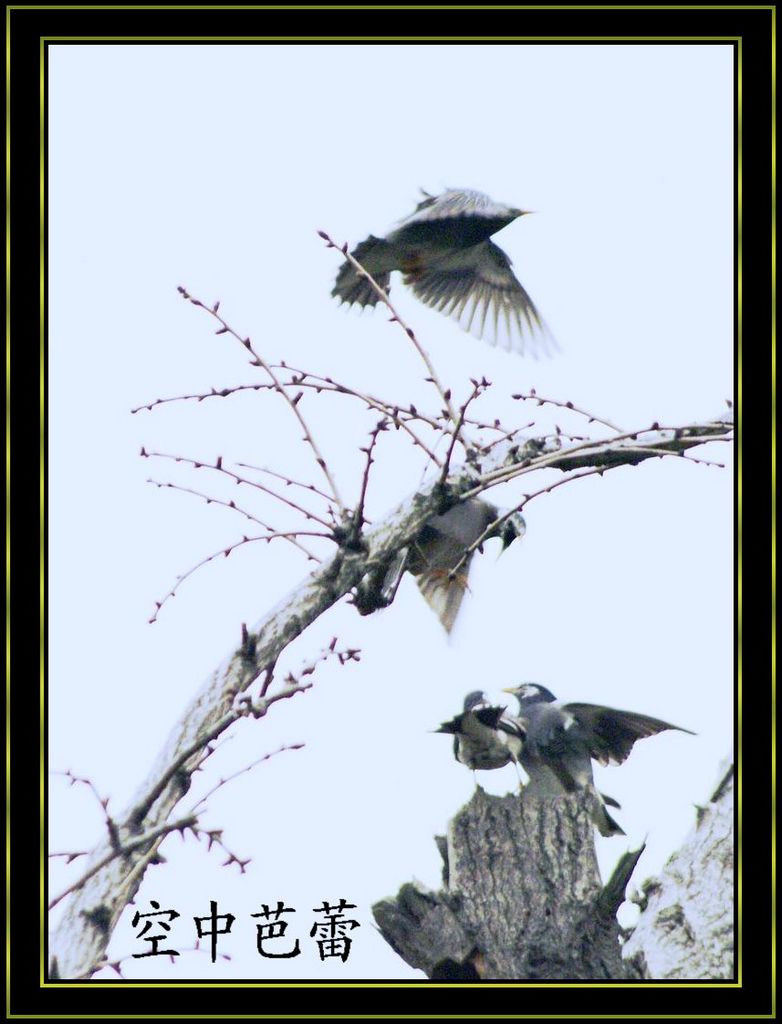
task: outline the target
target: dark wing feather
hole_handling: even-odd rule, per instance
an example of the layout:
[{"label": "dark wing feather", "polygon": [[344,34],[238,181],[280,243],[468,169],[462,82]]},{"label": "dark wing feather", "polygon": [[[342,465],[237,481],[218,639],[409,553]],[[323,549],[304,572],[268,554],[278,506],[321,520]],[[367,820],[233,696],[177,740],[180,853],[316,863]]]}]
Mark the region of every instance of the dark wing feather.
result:
[{"label": "dark wing feather", "polygon": [[589,704],[569,703],[563,707],[576,718],[589,744],[591,757],[604,765],[611,763],[620,764],[626,760],[637,740],[655,735],[666,730],[676,730],[692,734],[691,731],[649,716]]},{"label": "dark wing feather", "polygon": [[478,721],[483,725],[491,729],[497,729],[504,713],[507,708],[500,706],[487,706],[476,709],[472,712]]},{"label": "dark wing feather", "polygon": [[[367,239],[357,245],[351,254],[385,291],[389,291],[390,271],[395,265],[393,248],[383,239],[370,235]],[[374,307],[379,300],[379,295],[364,275],[360,276],[350,261],[345,261],[339,269],[334,287],[331,294],[349,305],[356,303],[362,307],[367,306]]]},{"label": "dark wing feather", "polygon": [[420,300],[457,320],[462,328],[480,338],[485,336],[495,344],[502,339],[507,347],[523,352],[526,342],[544,344],[552,340],[532,300],[512,271],[510,258],[490,240],[471,247],[455,251],[408,276],[405,280]]},{"label": "dark wing feather", "polygon": [[406,567],[409,551],[409,547],[403,547],[397,553],[392,560],[385,574],[381,588],[381,599],[389,605],[393,600],[401,580],[401,577]]}]

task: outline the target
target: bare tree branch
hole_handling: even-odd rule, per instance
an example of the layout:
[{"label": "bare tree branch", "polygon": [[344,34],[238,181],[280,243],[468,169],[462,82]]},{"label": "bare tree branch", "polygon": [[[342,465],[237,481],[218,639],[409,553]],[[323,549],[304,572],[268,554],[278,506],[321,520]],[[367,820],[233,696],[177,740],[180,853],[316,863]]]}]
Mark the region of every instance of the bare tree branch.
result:
[{"label": "bare tree branch", "polygon": [[[192,773],[200,762],[200,751],[241,715],[241,698],[256,680],[273,667],[282,651],[328,608],[354,590],[365,576],[388,564],[403,547],[411,543],[430,518],[505,478],[538,469],[614,468],[623,465],[634,465],[663,451],[673,455],[710,440],[727,437],[731,423],[724,419],[666,430],[652,429],[599,442],[563,447],[560,439],[536,438],[512,445],[501,453],[500,473],[494,468],[466,465],[453,470],[443,486],[438,476],[362,536],[360,544],[345,545],[250,629],[244,629],[241,643],[209,674],[172,732],[146,780],[126,810],[115,820],[122,845],[134,844],[126,856],[115,857],[108,840],[93,852],[87,880],[73,893],[52,939],[51,948],[61,978],[83,977],[103,962],[111,931],[128,902],[137,890],[145,867],[166,830],[171,813],[190,788]],[[309,686],[301,682],[288,691],[263,698],[262,713],[273,703]],[[623,443],[632,435],[632,446]]]},{"label": "bare tree branch", "polygon": [[286,483],[286,486],[293,486],[308,490],[318,495],[326,500],[329,504],[329,510],[331,513],[331,507],[333,503],[333,499],[325,492],[310,483],[306,483],[296,480],[285,474],[280,473],[267,467],[262,467],[247,463],[237,462],[236,464],[240,467],[267,474]]},{"label": "bare tree branch", "polygon": [[164,453],[142,449],[142,456],[148,458],[157,458],[173,460],[178,463],[187,464],[197,469],[209,469],[224,475],[239,485],[243,484],[265,493],[302,514],[306,520],[314,520],[330,531],[332,525],[321,517],[292,500],[264,485],[246,478],[225,467],[220,456],[214,464],[201,460],[197,460],[183,456]]},{"label": "bare tree branch", "polygon": [[625,434],[624,430],[605,418],[588,412],[584,409],[580,408],[570,401],[560,401],[555,399],[542,397],[538,395],[535,389],[531,389],[529,393],[525,394],[521,393],[512,395],[513,400],[532,401],[536,402],[539,406],[550,405],[572,411],[586,418],[590,423],[595,422],[606,426],[618,434]]},{"label": "bare tree branch", "polygon": [[276,376],[272,368],[255,349],[249,337],[243,338],[218,314],[219,302],[210,307],[188,293],[181,285],[178,290],[183,297],[194,305],[203,309],[222,325],[217,333],[229,333],[239,341],[253,356],[252,364],[263,368],[273,383],[274,388],[285,400],[303,431],[305,440],[311,447],[315,460],[327,479],[334,500],[340,509],[345,510],[335,481],[321,452],[307,424],[298,408],[298,400],[291,397]]},{"label": "bare tree branch", "polygon": [[426,367],[429,375],[427,380],[435,386],[443,403],[446,416],[456,425],[457,416],[450,400],[450,390],[445,388],[442,384],[428,354],[418,340],[412,328],[404,322],[390,301],[388,294],[350,253],[347,245],[337,246],[325,231],[318,231],[319,236],[325,240],[328,248],[336,248],[343,254],[345,258],[357,271],[360,276],[365,278],[392,314],[391,318],[392,322],[398,322],[412,343]]}]

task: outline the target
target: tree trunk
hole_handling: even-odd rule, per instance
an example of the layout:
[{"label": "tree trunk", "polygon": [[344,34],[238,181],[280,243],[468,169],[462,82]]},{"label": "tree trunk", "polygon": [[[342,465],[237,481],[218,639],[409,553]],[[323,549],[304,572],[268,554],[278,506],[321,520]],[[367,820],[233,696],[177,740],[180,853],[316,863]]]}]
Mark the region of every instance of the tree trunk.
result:
[{"label": "tree trunk", "polygon": [[616,910],[624,898],[624,889],[641,851],[625,855],[607,886],[601,884],[596,857],[589,794],[576,794],[555,800],[538,798],[526,791],[497,798],[479,789],[449,825],[447,840],[439,844],[445,860],[444,888],[435,894],[413,884],[404,885],[395,899],[381,901],[372,908],[382,935],[407,963],[424,971],[431,979],[468,978],[535,980],[637,979],[634,966],[623,964]]},{"label": "tree trunk", "polygon": [[642,886],[642,894],[638,901],[643,909],[639,922],[626,946],[625,954],[643,977],[658,979],[731,979],[734,974],[734,846],[733,838],[734,771],[731,764],[706,807],[698,808],[697,824],[682,846],[667,862],[660,877],[647,880]]},{"label": "tree trunk", "polygon": [[642,850],[625,853],[606,886],[602,886],[596,860],[589,794],[575,794],[555,799],[534,797],[528,790],[502,797],[490,796],[480,789],[450,823],[447,837],[436,837],[444,861],[443,888],[435,894],[414,883],[404,884],[395,898],[379,901],[372,910],[383,937],[410,966],[420,969],[432,980],[561,980],[716,979],[733,977],[734,921],[733,876],[733,768],[729,768],[706,808],[699,808],[697,824],[679,851],[672,856],[659,879],[649,879],[634,899],[642,908],[641,918],[626,943],[615,916]]}]

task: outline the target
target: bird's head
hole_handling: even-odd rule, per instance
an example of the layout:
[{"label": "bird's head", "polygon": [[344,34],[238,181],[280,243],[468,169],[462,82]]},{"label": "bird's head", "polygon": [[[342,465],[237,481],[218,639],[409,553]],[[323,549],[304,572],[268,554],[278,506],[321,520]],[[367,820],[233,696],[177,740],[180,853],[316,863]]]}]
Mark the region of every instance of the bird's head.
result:
[{"label": "bird's head", "polygon": [[487,704],[488,702],[485,693],[482,691],[471,691],[465,698],[463,708],[464,712],[467,712],[482,704]]},{"label": "bird's head", "polygon": [[518,512],[514,512],[499,526],[499,536],[502,542],[502,549],[503,553],[517,538],[523,537],[526,531],[526,523],[522,515]]},{"label": "bird's head", "polygon": [[552,703],[557,699],[547,688],[542,685],[530,682],[524,682],[517,686],[503,689],[503,691],[516,696],[519,702],[520,707],[527,705],[538,703]]},{"label": "bird's head", "polygon": [[456,735],[461,731],[463,719],[466,714],[481,706],[488,706],[488,701],[484,692],[476,690],[467,694],[464,700],[462,713],[447,722],[443,723],[432,732]]}]

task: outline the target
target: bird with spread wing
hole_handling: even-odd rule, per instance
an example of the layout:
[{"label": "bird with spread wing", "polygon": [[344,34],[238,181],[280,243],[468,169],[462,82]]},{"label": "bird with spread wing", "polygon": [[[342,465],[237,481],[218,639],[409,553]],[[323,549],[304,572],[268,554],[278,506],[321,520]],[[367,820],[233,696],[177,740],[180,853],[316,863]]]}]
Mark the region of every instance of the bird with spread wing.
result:
[{"label": "bird with spread wing", "polygon": [[519,704],[518,719],[526,732],[524,745],[519,757],[522,766],[530,778],[530,788],[546,798],[579,791],[589,791],[593,797],[592,819],[603,836],[624,835],[623,830],[606,810],[606,803],[617,807],[616,802],[594,789],[592,759],[603,765],[621,764],[627,759],[637,741],[670,730],[693,734],[688,730],[650,716],[586,703],[560,703],[549,689],[539,684],[527,682],[503,691],[515,695]]},{"label": "bird with spread wing", "polygon": [[[508,255],[489,239],[494,234],[528,212],[496,202],[478,191],[450,188],[437,197],[424,192],[424,198],[413,212],[383,238],[371,235],[350,253],[386,292],[392,271],[402,271],[404,281],[421,301],[457,321],[465,331],[520,353],[546,351],[556,345],[530,296],[515,275]],[[340,267],[332,294],[345,303],[374,307],[380,297],[365,276],[360,274],[349,260]]]}]

